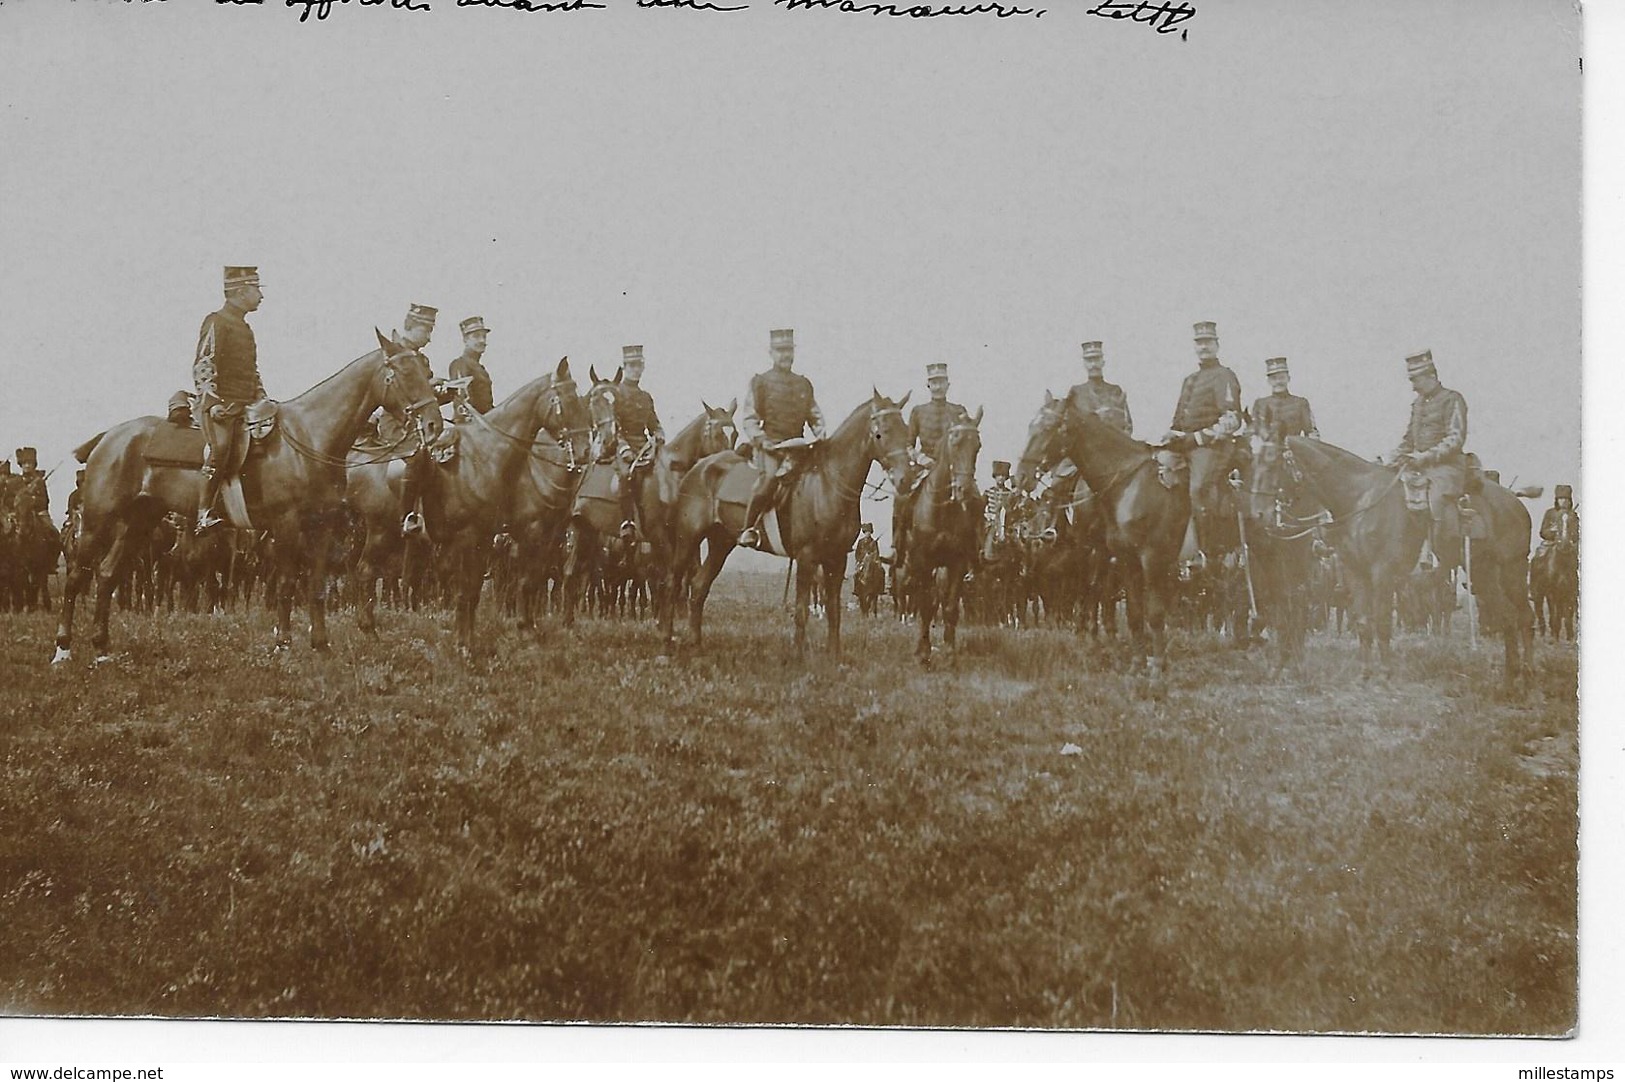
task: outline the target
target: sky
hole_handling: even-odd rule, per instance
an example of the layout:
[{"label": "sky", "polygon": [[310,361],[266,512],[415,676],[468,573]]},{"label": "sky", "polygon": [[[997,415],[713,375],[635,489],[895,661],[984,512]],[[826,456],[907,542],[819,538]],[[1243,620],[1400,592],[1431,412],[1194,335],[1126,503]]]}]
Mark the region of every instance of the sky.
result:
[{"label": "sky", "polygon": [[1088,4],[1052,0],[1044,18],[904,20],[755,4],[743,13],[641,10],[621,0],[600,11],[541,13],[433,4],[427,13],[348,5],[302,23],[286,6],[225,7],[198,0],[5,0],[0,50],[0,346],[12,393],[0,397],[0,450],[38,445],[59,510],[73,479],[69,449],[103,427],[162,406],[189,378],[199,320],[219,305],[222,264],[259,265],[267,297],[252,319],[269,393],[290,398],[362,353],[416,301],[443,311],[428,357],[440,373],[461,349],[455,321],[478,313],[492,329],[487,359],[499,398],[558,361],[612,372],[625,344],[645,345],[650,388],[669,430],[742,390],[766,361],[768,329],[794,327],[799,360],[827,413],[842,417],[871,391],[924,396],[924,365],[947,361],[957,402],[986,407],[981,474],[1014,457],[1044,393],[1082,380],[1081,341],[1104,340],[1108,378],[1125,386],[1142,439],[1161,435],[1194,359],[1191,324],[1213,319],[1248,400],[1266,393],[1263,360],[1285,355],[1326,439],[1371,456],[1395,444],[1409,415],[1404,356],[1431,347],[1445,383],[1468,397],[1471,446],[1507,480],[1579,484],[1580,77],[1578,16],[1557,1],[1204,3],[1181,35],[1086,15]]}]

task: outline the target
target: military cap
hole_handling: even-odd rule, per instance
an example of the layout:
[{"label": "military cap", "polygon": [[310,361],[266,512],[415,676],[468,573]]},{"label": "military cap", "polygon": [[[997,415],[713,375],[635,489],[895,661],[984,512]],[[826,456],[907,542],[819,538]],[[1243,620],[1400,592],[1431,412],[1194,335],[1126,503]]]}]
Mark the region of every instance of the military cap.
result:
[{"label": "military cap", "polygon": [[997,460],[992,463],[992,473],[995,478],[1010,476],[1012,467],[1010,462],[1002,460]]},{"label": "military cap", "polygon": [[1207,339],[1217,339],[1216,323],[1212,321],[1202,321],[1194,324],[1194,338],[1198,340]]},{"label": "military cap", "polygon": [[1412,376],[1423,374],[1436,374],[1436,370],[1430,350],[1424,350],[1416,354],[1406,357],[1407,375]]},{"label": "military cap", "polygon": [[1082,343],[1082,354],[1085,359],[1103,358],[1103,343],[1100,341],[1090,341]]},{"label": "military cap", "polygon": [[770,331],[770,348],[793,348],[794,344],[793,337],[793,329],[775,329]]},{"label": "military cap", "polygon": [[861,524],[861,531],[865,533],[871,533],[873,530],[873,524],[871,523],[865,522]]},{"label": "military cap", "polygon": [[926,367],[928,381],[936,378],[948,379],[948,367],[946,363],[942,362],[929,363]]},{"label": "military cap", "polygon": [[223,285],[226,290],[248,286],[258,286],[260,282],[257,267],[245,266],[225,266],[223,276]]},{"label": "military cap", "polygon": [[15,456],[18,467],[24,469],[32,469],[37,467],[37,450],[32,447],[21,447],[16,450]]},{"label": "military cap", "polygon": [[644,363],[643,349],[643,345],[628,345],[623,347],[623,364]]},{"label": "military cap", "polygon": [[[466,336],[472,333],[489,331],[481,316],[471,316],[461,321],[459,325],[461,333]],[[432,315],[429,319],[432,323]]]},{"label": "military cap", "polygon": [[1567,498],[1572,500],[1572,486],[1568,484],[1560,484],[1555,487],[1554,498],[1559,499]]},{"label": "military cap", "polygon": [[1486,469],[1482,471],[1484,480],[1494,484],[1500,484],[1500,474],[1498,470],[1490,469]]},{"label": "military cap", "polygon": [[410,304],[405,322],[409,325],[415,323],[423,324],[432,328],[434,326],[438,310],[434,308],[419,304]]},{"label": "military cap", "polygon": [[1285,357],[1268,358],[1265,363],[1266,371],[1266,375],[1283,374],[1289,374],[1288,363]]}]

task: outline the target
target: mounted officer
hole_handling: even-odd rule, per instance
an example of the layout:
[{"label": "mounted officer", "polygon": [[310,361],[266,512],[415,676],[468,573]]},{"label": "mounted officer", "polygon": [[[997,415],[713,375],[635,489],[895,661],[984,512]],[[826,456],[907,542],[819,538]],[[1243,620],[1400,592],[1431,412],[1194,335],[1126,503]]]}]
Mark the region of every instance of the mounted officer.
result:
[{"label": "mounted officer", "polygon": [[196,531],[201,532],[221,522],[212,512],[227,471],[234,469],[246,438],[245,407],[266,397],[258,366],[255,337],[245,317],[259,308],[263,295],[256,267],[225,267],[224,276],[225,304],[202,321],[192,372],[198,395],[197,412],[205,439],[202,470],[203,482],[197,512]]},{"label": "mounted officer", "polygon": [[997,460],[992,463],[992,481],[985,495],[985,527],[982,557],[989,562],[995,558],[997,546],[1006,541],[1008,523],[1020,494],[1013,482],[1010,461]]},{"label": "mounted officer", "polygon": [[746,525],[737,542],[743,546],[758,547],[762,540],[757,525],[762,515],[772,506],[779,488],[779,476],[785,464],[785,453],[777,448],[783,441],[802,438],[805,428],[810,428],[816,441],[826,437],[824,416],[815,400],[812,382],[792,369],[794,361],[793,329],[779,329],[770,331],[770,352],[774,367],[752,377],[745,399],[741,428],[752,448],[758,475],[746,509]]},{"label": "mounted officer", "polygon": [[914,465],[906,491],[898,493],[893,513],[893,550],[899,560],[905,559],[915,496],[934,462],[933,457],[946,433],[957,422],[970,416],[963,405],[947,401],[950,384],[947,363],[935,362],[927,365],[927,385],[930,399],[911,409],[909,419],[909,452]]},{"label": "mounted officer", "polygon": [[1099,341],[1082,343],[1082,353],[1087,375],[1087,380],[1070,388],[1069,397],[1083,409],[1093,413],[1126,434],[1132,435],[1133,421],[1125,393],[1120,386],[1105,381],[1103,377],[1104,363],[1103,343]]},{"label": "mounted officer", "polygon": [[874,536],[872,523],[865,522],[860,525],[860,534],[854,546],[855,569],[860,572],[870,563],[880,560],[881,554],[879,542]]},{"label": "mounted officer", "polygon": [[[424,529],[421,496],[419,492],[421,470],[427,467],[425,454],[417,454],[410,460],[402,479],[402,506],[408,508],[403,518],[401,532],[404,537],[418,536]],[[436,308],[414,303],[409,306],[399,337],[400,342],[421,353],[431,340],[438,312]],[[398,426],[390,425],[394,419],[383,413],[379,426],[379,435],[387,444],[394,445],[406,435]],[[433,385],[437,393],[445,395],[439,400],[444,403],[450,395],[438,380]]]},{"label": "mounted officer", "polygon": [[493,384],[489,373],[481,361],[487,346],[488,329],[480,316],[472,316],[461,321],[459,325],[464,345],[462,354],[451,363],[448,369],[448,380],[467,380],[465,394],[456,400],[454,406],[455,421],[462,423],[472,420],[471,411],[484,415],[493,408]]},{"label": "mounted officer", "polygon": [[1467,404],[1460,393],[1442,386],[1430,350],[1406,358],[1408,376],[1415,393],[1405,434],[1390,457],[1406,478],[1407,487],[1425,478],[1432,525],[1418,565],[1432,566],[1440,556],[1448,566],[1460,566],[1462,557],[1462,536],[1457,500],[1464,492],[1466,477]]},{"label": "mounted officer", "polygon": [[1197,369],[1185,378],[1172,421],[1170,436],[1190,436],[1197,446],[1204,446],[1216,440],[1237,434],[1242,429],[1240,381],[1233,371],[1219,362],[1219,342],[1214,321],[1194,323],[1195,350],[1199,361]]},{"label": "mounted officer", "polygon": [[1254,487],[1261,496],[1272,497],[1282,489],[1281,457],[1285,449],[1286,437],[1296,435],[1320,439],[1308,399],[1290,393],[1290,375],[1287,359],[1283,357],[1266,359],[1265,370],[1271,393],[1256,400],[1252,408],[1253,433],[1257,455]]},{"label": "mounted officer", "polygon": [[1553,506],[1547,509],[1543,516],[1539,531],[1541,543],[1537,552],[1537,557],[1558,543],[1569,543],[1578,544],[1580,537],[1580,525],[1578,513],[1574,506],[1571,484],[1558,484],[1555,489]]},{"label": "mounted officer", "polygon": [[21,447],[16,449],[15,457],[18,469],[18,490],[27,493],[27,511],[40,517],[49,526],[49,501],[45,473],[38,468],[37,450],[33,447]]},{"label": "mounted officer", "polygon": [[641,544],[644,540],[639,508],[642,485],[650,470],[654,456],[664,444],[666,439],[652,396],[640,386],[645,367],[642,344],[624,346],[619,387],[614,399],[617,430],[620,442],[617,455],[617,468],[620,474],[623,503],[626,509],[622,530],[630,528]]}]

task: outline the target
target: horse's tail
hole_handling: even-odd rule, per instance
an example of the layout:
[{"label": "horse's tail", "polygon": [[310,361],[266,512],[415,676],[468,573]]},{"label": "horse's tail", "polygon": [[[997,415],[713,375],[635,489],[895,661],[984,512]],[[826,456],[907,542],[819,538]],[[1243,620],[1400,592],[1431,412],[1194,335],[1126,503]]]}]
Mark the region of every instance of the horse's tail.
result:
[{"label": "horse's tail", "polygon": [[72,455],[79,463],[86,464],[90,455],[106,434],[105,429],[77,447],[73,450]]}]

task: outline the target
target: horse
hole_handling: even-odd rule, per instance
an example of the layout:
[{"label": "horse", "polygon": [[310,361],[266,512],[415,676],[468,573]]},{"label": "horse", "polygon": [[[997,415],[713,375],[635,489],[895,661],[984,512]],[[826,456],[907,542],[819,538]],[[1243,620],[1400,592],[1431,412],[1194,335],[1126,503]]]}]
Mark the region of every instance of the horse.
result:
[{"label": "horse", "polygon": [[[805,655],[807,608],[815,579],[822,571],[829,652],[840,657],[840,591],[848,556],[860,527],[859,503],[871,463],[881,463],[895,487],[904,484],[908,467],[908,427],[901,414],[909,396],[895,402],[875,391],[840,423],[829,437],[810,450],[800,468],[782,483],[777,504],[761,522],[771,551],[796,561],[795,645],[798,655]],[[694,646],[701,645],[704,603],[740,533],[756,469],[729,449],[701,459],[682,479],[672,519],[673,553],[668,574],[668,596],[675,600],[689,591],[689,625]],[[667,604],[660,614],[665,651],[674,648],[673,614],[676,604]],[[700,562],[700,543],[707,545],[703,566]]]},{"label": "horse", "polygon": [[501,525],[509,521],[527,462],[540,433],[565,430],[578,417],[579,403],[565,358],[552,373],[527,382],[488,413],[469,412],[469,420],[458,428],[458,449],[449,462],[435,464],[424,476],[423,500],[426,531],[435,541],[437,562],[444,573],[455,606],[457,650],[464,657],[471,656],[477,608],[495,536]]},{"label": "horse", "polygon": [[986,507],[973,479],[981,443],[979,427],[984,411],[979,407],[974,417],[963,417],[951,424],[932,453],[936,463],[911,506],[911,523],[906,558],[908,577],[918,586],[918,631],[915,654],[922,667],[930,667],[932,650],[931,627],[940,606],[944,623],[944,648],[949,652],[951,664],[957,665],[957,631],[961,592],[966,574],[976,563]]},{"label": "horse", "polygon": [[1241,438],[1227,437],[1190,449],[1187,454],[1190,474],[1191,506],[1191,534],[1195,537],[1196,551],[1192,555],[1197,571],[1194,577],[1204,579],[1212,592],[1210,598],[1220,630],[1229,632],[1232,646],[1244,648],[1251,642],[1251,614],[1256,605],[1248,587],[1248,573],[1238,509],[1236,478],[1250,473],[1252,463]]},{"label": "horse", "polygon": [[1477,605],[1480,624],[1487,634],[1502,636],[1504,647],[1504,678],[1509,691],[1526,675],[1533,653],[1534,617],[1529,594],[1529,552],[1532,518],[1519,495],[1495,482],[1468,481],[1469,509],[1463,513],[1466,537],[1465,570]]},{"label": "horse", "polygon": [[1553,639],[1575,641],[1575,623],[1579,587],[1578,546],[1574,541],[1560,540],[1546,544],[1531,560],[1530,577],[1533,606],[1538,628]]},{"label": "horse", "polygon": [[1164,484],[1153,449],[1079,406],[1073,398],[1058,399],[1046,390],[1044,402],[1029,427],[1027,444],[1018,465],[1017,480],[1024,490],[1031,490],[1040,469],[1049,470],[1063,458],[1071,458],[1103,509],[1106,520],[1106,543],[1126,592],[1128,628],[1134,651],[1130,664],[1137,668],[1143,660],[1151,692],[1161,694],[1166,666],[1165,620],[1173,600],[1179,552],[1190,517],[1190,486],[1177,476]]},{"label": "horse", "polygon": [[[629,504],[621,488],[630,482],[617,462],[620,440],[616,414],[616,398],[622,373],[618,371],[613,379],[600,378],[594,367],[589,369],[590,385],[584,396],[590,427],[591,458],[577,484],[569,519],[564,531],[563,602],[562,623],[571,628],[588,584],[601,588],[607,546],[618,541]],[[653,528],[645,532],[646,544],[665,546],[664,530],[652,523]],[[655,450],[652,442],[645,447],[650,454]],[[598,614],[607,614],[602,604]]]},{"label": "horse", "polygon": [[[342,512],[346,453],[371,414],[380,406],[403,421],[439,433],[441,424],[427,362],[417,351],[377,333],[380,348],[354,361],[298,397],[280,404],[277,422],[245,459],[239,474],[244,505],[254,524],[273,533],[280,572],[274,640],[278,650],[291,646],[291,614],[295,587],[305,580],[313,650],[329,651],[325,606],[329,536]],[[144,538],[166,511],[195,514],[203,476],[197,466],[148,462],[146,453],[161,429],[184,433],[162,418],[147,416],[125,422],[85,442],[74,454],[86,466],[82,497],[82,533],[64,589],[54,663],[70,660],[76,598],[93,579],[96,583],[93,643],[99,660],[109,657],[108,601],[129,557],[125,538]],[[202,433],[193,437],[195,461],[201,462]]]},{"label": "horse", "polygon": [[1302,670],[1304,645],[1310,617],[1312,587],[1316,569],[1315,543],[1317,531],[1326,518],[1325,509],[1309,499],[1295,470],[1281,447],[1266,442],[1239,470],[1238,539],[1242,544],[1244,583],[1250,605],[1259,616],[1252,630],[1269,629],[1275,671]]},{"label": "horse", "polygon": [[879,554],[869,554],[858,561],[853,573],[853,590],[861,614],[871,616],[877,614],[880,596],[886,591],[886,571]]},{"label": "horse", "polygon": [[1360,641],[1359,654],[1363,678],[1370,679],[1376,662],[1391,669],[1394,604],[1398,589],[1415,564],[1429,529],[1427,515],[1407,509],[1399,471],[1392,467],[1376,464],[1337,446],[1295,434],[1285,440],[1291,466],[1302,475],[1304,489],[1331,513],[1331,522],[1322,527],[1327,543],[1338,553],[1350,593],[1350,610]]}]

